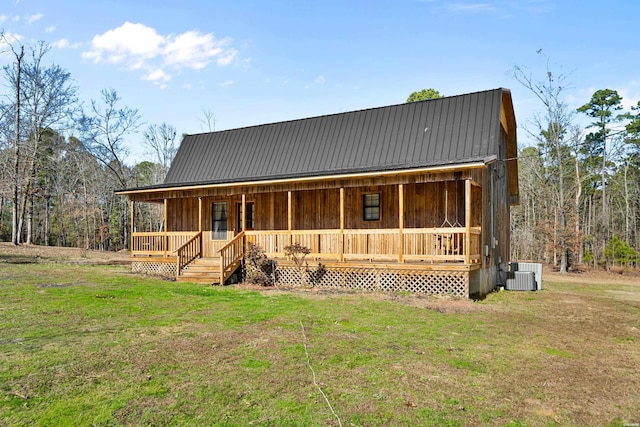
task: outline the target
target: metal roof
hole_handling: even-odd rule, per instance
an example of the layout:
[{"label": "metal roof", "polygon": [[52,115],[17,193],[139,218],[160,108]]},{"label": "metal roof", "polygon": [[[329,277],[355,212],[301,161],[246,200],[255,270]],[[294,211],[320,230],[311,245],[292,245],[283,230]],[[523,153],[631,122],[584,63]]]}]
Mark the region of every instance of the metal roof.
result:
[{"label": "metal roof", "polygon": [[162,187],[237,182],[395,170],[486,161],[496,158],[499,154],[500,120],[503,94],[511,95],[505,88],[423,101],[222,131],[185,136],[180,146]]}]

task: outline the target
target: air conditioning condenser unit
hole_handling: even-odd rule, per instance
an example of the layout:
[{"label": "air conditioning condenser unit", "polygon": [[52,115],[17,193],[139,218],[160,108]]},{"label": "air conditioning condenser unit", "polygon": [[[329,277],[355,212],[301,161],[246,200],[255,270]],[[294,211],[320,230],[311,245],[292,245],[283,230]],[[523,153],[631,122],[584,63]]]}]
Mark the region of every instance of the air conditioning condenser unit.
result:
[{"label": "air conditioning condenser unit", "polygon": [[535,277],[535,273],[531,271],[512,271],[507,273],[506,287],[505,285],[506,290],[512,290],[533,291],[537,289]]}]

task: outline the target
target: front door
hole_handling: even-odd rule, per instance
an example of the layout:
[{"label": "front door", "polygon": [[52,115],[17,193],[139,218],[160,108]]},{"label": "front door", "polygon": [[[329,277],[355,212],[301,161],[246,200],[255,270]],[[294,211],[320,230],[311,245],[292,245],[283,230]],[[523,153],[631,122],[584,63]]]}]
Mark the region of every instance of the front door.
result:
[{"label": "front door", "polygon": [[[246,227],[244,227],[245,230],[254,230],[254,202],[245,202],[246,210]],[[242,203],[236,203],[236,232],[240,232],[243,228],[242,220],[243,220],[242,211]]]},{"label": "front door", "polygon": [[212,206],[212,227],[211,240],[227,240],[227,202],[214,202]]}]

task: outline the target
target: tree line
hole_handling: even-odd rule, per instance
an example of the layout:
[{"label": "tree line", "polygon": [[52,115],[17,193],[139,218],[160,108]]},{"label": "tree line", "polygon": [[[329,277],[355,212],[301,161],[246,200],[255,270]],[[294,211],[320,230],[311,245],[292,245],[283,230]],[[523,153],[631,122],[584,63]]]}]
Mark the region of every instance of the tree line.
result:
[{"label": "tree line", "polygon": [[578,266],[638,268],[640,248],[640,102],[626,112],[622,105],[622,97],[617,90],[607,88],[597,90],[578,108],[570,107],[568,101],[569,75],[552,71],[547,60],[546,74],[537,80],[526,67],[516,66],[511,71],[512,76],[538,99],[541,109],[524,128],[535,144],[519,148],[519,171],[520,205],[511,210],[512,259],[543,261],[555,265],[560,272],[566,272]]},{"label": "tree line", "polygon": [[[49,47],[43,41],[28,47],[0,34],[6,52],[12,59],[2,70],[0,77],[6,89],[0,95],[0,240],[30,244],[80,247],[90,249],[120,249],[126,247],[129,240],[130,209],[125,198],[115,195],[114,190],[161,183],[176,150],[176,129],[166,123],[149,125],[143,130],[142,116],[137,109],[124,106],[115,89],[102,89],[99,99],[92,100],[87,107],[78,100],[78,91],[69,72],[58,65],[45,62]],[[150,160],[131,166],[126,163],[129,139],[141,130]],[[147,207],[137,213],[136,224],[145,231],[157,231],[163,222],[160,210]]]}]

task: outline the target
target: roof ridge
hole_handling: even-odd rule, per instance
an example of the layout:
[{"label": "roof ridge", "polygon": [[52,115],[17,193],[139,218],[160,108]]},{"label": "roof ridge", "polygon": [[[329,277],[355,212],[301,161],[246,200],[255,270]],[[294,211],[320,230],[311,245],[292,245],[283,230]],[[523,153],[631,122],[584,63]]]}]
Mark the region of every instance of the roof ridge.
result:
[{"label": "roof ridge", "polygon": [[258,128],[258,127],[297,122],[322,118],[326,118],[339,115],[344,115],[354,113],[358,113],[402,106],[402,105],[419,104],[430,102],[439,101],[455,98],[474,95],[496,91],[505,91],[510,92],[509,88],[499,87],[493,89],[483,90],[460,94],[425,100],[412,102],[405,102],[374,107],[371,107],[334,113],[323,114],[307,117],[258,124],[238,127],[218,131],[202,132],[190,134],[183,134],[186,136],[197,136],[213,134],[218,134],[246,129]]}]

